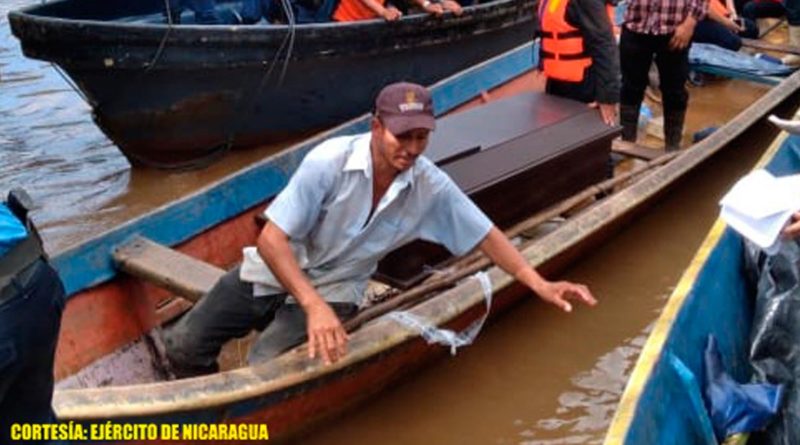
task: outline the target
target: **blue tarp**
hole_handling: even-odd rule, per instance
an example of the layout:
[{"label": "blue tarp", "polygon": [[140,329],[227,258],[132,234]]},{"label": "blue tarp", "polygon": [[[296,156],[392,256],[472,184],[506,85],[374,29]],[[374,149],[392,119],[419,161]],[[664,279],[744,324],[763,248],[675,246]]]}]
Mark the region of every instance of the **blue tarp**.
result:
[{"label": "blue tarp", "polygon": [[786,76],[794,72],[791,67],[757,58],[753,56],[740,52],[732,51],[712,44],[698,43],[692,43],[689,54],[689,63],[694,66],[718,68],[735,71],[754,76]]}]

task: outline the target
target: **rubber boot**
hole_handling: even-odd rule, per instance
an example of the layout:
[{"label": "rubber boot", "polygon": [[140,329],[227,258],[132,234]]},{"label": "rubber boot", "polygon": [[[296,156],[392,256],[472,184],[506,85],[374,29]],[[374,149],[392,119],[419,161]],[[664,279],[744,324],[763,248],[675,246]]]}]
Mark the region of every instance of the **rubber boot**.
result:
[{"label": "rubber boot", "polygon": [[623,127],[622,134],[623,141],[636,142],[639,116],[640,112],[640,105],[636,106],[632,105],[620,104],[620,123]]},{"label": "rubber boot", "polygon": [[676,151],[680,150],[681,141],[683,133],[684,122],[686,110],[674,111],[667,112],[665,109],[664,120],[664,130],[666,150],[668,152]]},{"label": "rubber boot", "polygon": [[[800,47],[800,26],[789,26],[789,45],[795,47]],[[796,67],[800,66],[800,55],[790,54],[781,59],[784,64],[790,66]]]}]

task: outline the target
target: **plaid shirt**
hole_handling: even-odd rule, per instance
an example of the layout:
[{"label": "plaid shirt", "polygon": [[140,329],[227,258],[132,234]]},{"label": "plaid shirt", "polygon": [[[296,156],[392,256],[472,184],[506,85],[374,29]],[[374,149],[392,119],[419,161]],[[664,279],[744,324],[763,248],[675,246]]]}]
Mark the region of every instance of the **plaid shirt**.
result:
[{"label": "plaid shirt", "polygon": [[624,17],[625,26],[631,31],[639,33],[661,35],[671,34],[688,16],[694,17],[698,22],[706,16],[709,0],[630,0]]}]

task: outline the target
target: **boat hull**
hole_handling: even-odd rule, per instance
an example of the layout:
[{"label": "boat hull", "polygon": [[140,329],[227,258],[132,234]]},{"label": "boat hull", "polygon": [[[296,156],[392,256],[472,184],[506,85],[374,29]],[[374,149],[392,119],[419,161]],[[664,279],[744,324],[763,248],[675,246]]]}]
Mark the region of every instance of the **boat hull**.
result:
[{"label": "boat hull", "polygon": [[391,25],[374,19],[363,23],[284,26],[190,26],[170,28],[162,25],[134,25],[80,20],[55,20],[53,7],[36,7],[10,14],[11,29],[21,41],[25,56],[54,62],[70,76],[92,107],[95,122],[133,163],[169,168],[187,168],[203,166],[229,148],[263,144],[327,128],[370,110],[378,90],[390,82],[405,80],[428,85],[532,39],[534,2],[529,0],[506,0],[487,5],[466,8],[464,16],[441,19],[416,14]]},{"label": "boat hull", "polygon": [[[727,372],[738,382],[750,382],[752,368],[749,362],[750,334],[754,314],[755,290],[746,277],[744,246],[740,236],[718,219],[670,298],[646,344],[634,370],[606,438],[605,444],[688,444],[717,443],[702,393],[704,372],[703,354],[709,334],[715,337]],[[786,141],[783,133],[759,163],[778,175],[796,173],[800,168],[800,139]]]}]

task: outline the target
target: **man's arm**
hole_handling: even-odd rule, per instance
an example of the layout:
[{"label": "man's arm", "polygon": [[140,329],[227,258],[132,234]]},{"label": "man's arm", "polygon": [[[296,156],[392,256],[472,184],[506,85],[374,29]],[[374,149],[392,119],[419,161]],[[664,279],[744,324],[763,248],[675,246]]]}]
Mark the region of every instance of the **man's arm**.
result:
[{"label": "man's arm", "polygon": [[567,299],[577,299],[591,306],[597,304],[596,300],[586,286],[563,281],[557,282],[551,282],[545,279],[532,268],[502,232],[496,227],[492,227],[488,234],[479,245],[480,250],[502,269],[527,286],[544,300],[557,306],[567,312],[571,312],[572,306]]},{"label": "man's arm", "polygon": [[309,348],[309,357],[314,358],[318,350],[325,364],[330,364],[346,353],[346,347],[348,336],[336,314],[332,309],[318,293],[308,278],[302,271],[290,246],[288,236],[275,224],[268,222],[260,234],[256,244],[257,250],[274,275],[287,292],[297,300],[306,313]]},{"label": "man's arm", "polygon": [[572,25],[580,29],[585,42],[585,49],[592,60],[592,65],[591,69],[596,77],[595,101],[602,104],[615,104],[619,103],[620,87],[620,77],[619,54],[611,23],[607,14],[604,0],[575,0],[568,5],[567,18]]},{"label": "man's arm", "polygon": [[742,31],[742,28],[730,17],[722,15],[718,13],[713,9],[709,9],[707,14],[707,18],[712,20],[722,25],[730,31],[736,34]]}]

